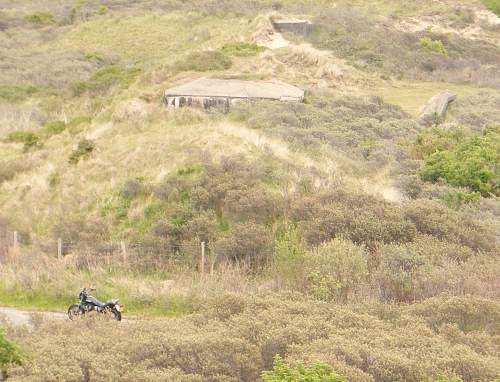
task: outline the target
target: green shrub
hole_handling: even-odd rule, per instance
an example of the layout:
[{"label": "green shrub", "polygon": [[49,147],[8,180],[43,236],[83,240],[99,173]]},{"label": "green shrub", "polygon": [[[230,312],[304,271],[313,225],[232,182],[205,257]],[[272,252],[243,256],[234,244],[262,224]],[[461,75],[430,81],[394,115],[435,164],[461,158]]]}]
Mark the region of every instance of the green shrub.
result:
[{"label": "green shrub", "polygon": [[232,61],[230,57],[224,53],[220,51],[204,51],[202,52],[194,52],[189,54],[186,58],[181,61],[178,61],[175,65],[175,69],[181,71],[195,71],[202,72],[209,71],[224,70],[229,69],[232,65]]},{"label": "green shrub", "polygon": [[500,16],[500,0],[481,0],[484,5],[498,16]]},{"label": "green shrub", "polygon": [[11,102],[16,102],[21,101],[27,98],[38,91],[38,88],[34,86],[14,86],[0,85],[0,100],[5,100]]},{"label": "green shrub", "polygon": [[61,133],[66,129],[66,125],[64,121],[54,121],[47,123],[43,128],[43,134],[48,138],[54,135],[57,135]]},{"label": "green shrub", "polygon": [[50,173],[48,179],[49,185],[51,188],[55,188],[56,186],[60,184],[61,180],[61,174],[55,171]]},{"label": "green shrub", "polygon": [[105,92],[114,86],[118,86],[122,88],[126,88],[130,86],[139,74],[142,71],[138,68],[124,68],[117,65],[110,65],[96,71],[88,81],[79,81],[71,83],[71,90],[76,95],[80,95],[86,92],[97,93]]},{"label": "green shrub", "polygon": [[36,133],[29,131],[18,131],[10,133],[7,137],[7,142],[22,143],[24,144],[24,150],[26,151],[34,147],[41,145],[40,138]]},{"label": "green shrub", "polygon": [[303,281],[305,262],[305,250],[297,227],[293,224],[285,224],[279,231],[276,238],[274,246],[274,260],[277,274],[287,282],[296,287],[300,287],[300,282]]},{"label": "green shrub", "polygon": [[464,140],[452,149],[440,151],[433,154],[427,159],[421,171],[421,177],[423,181],[436,182],[440,179],[444,180],[452,186],[466,187],[485,196],[492,194],[500,195],[500,127],[487,129],[482,136],[474,136]]},{"label": "green shrub", "polygon": [[36,24],[44,25],[48,24],[52,24],[55,22],[54,17],[51,13],[45,12],[36,12],[26,16],[25,19],[29,22]]},{"label": "green shrub", "polygon": [[265,48],[261,47],[254,43],[236,42],[231,42],[233,43],[228,43],[223,46],[221,50],[228,55],[233,56],[238,56],[245,57],[254,56],[261,52],[265,50]]},{"label": "green shrub", "polygon": [[448,52],[443,43],[441,40],[432,40],[431,38],[425,37],[420,39],[420,47],[421,45],[420,51],[423,52],[430,53],[434,53],[448,57]]},{"label": "green shrub", "polygon": [[6,377],[5,367],[13,364],[17,365],[21,365],[24,357],[22,353],[16,345],[12,342],[5,338],[5,334],[2,328],[0,328],[0,380],[5,380],[2,378]]},{"label": "green shrub", "polygon": [[294,367],[287,366],[278,354],[274,359],[273,371],[266,371],[262,373],[262,377],[265,382],[347,382],[346,378],[336,373],[330,366],[323,363],[316,363],[308,367],[300,363]]},{"label": "green shrub", "polygon": [[358,246],[348,240],[340,239],[335,239],[331,241],[323,244],[307,255],[306,268],[308,283],[308,289],[316,298],[326,301],[330,301],[334,300],[346,303],[352,295],[363,286],[368,276],[367,263],[367,254],[362,246]]},{"label": "green shrub", "polygon": [[69,132],[73,135],[75,135],[81,132],[82,130],[82,126],[88,124],[90,124],[92,120],[90,117],[86,116],[79,116],[71,119],[68,123],[66,127]]},{"label": "green shrub", "polygon": [[419,159],[426,159],[431,155],[439,151],[449,150],[456,146],[460,142],[470,135],[464,128],[452,128],[446,129],[434,127],[436,128],[426,129],[417,136],[412,149],[414,156]]},{"label": "green shrub", "polygon": [[83,139],[78,143],[78,147],[74,150],[70,156],[69,161],[72,164],[77,164],[82,158],[84,159],[88,158],[95,148],[95,143],[92,141],[87,139]]},{"label": "green shrub", "polygon": [[446,204],[449,208],[458,209],[464,205],[473,202],[479,201],[481,196],[479,192],[466,192],[456,191],[454,192],[448,192],[444,194],[441,198]]}]

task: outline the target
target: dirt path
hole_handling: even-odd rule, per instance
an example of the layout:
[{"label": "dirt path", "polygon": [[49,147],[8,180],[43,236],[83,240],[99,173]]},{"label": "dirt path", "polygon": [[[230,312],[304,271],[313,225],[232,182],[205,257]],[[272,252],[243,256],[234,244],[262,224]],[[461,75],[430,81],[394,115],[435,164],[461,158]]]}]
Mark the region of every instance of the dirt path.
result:
[{"label": "dirt path", "polygon": [[17,326],[22,325],[30,325],[31,319],[31,314],[40,314],[46,318],[51,319],[59,319],[57,320],[67,319],[66,313],[58,312],[33,311],[7,307],[0,307],[0,316],[5,317],[7,321],[13,325]]},{"label": "dirt path", "polygon": [[[25,310],[16,308],[8,307],[0,307],[0,319],[4,318],[11,324],[15,326],[27,325],[31,327],[31,318],[33,314],[41,315],[43,318],[53,320],[69,320],[66,312],[37,311],[35,310]],[[136,321],[138,317],[136,316],[128,316],[122,320],[125,321]],[[147,317],[141,317],[141,319],[147,319]],[[1,320],[0,322],[0,328],[1,326]]]}]

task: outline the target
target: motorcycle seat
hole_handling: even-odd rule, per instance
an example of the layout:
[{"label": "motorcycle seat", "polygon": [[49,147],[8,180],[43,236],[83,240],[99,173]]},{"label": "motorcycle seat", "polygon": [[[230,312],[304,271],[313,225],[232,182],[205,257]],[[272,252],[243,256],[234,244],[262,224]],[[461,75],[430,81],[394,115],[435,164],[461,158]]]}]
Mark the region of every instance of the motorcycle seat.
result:
[{"label": "motorcycle seat", "polygon": [[101,308],[104,308],[107,304],[102,302],[98,300],[94,297],[92,296],[88,296],[87,298],[87,302],[91,303]]}]

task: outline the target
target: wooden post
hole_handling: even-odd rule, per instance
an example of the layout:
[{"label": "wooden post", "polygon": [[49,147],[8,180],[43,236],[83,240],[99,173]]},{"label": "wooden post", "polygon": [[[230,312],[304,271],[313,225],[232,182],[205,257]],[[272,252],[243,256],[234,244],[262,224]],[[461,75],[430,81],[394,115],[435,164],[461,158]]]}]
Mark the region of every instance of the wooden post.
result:
[{"label": "wooden post", "polygon": [[17,250],[19,246],[19,238],[18,231],[14,231],[13,236],[13,248]]},{"label": "wooden post", "polygon": [[201,242],[201,253],[200,270],[201,274],[204,274],[205,272],[205,242]]},{"label": "wooden post", "polygon": [[62,259],[63,253],[63,243],[61,238],[58,238],[57,243],[57,249],[58,259]]},{"label": "wooden post", "polygon": [[123,241],[120,242],[120,243],[122,255],[122,259],[124,263],[126,263],[128,259],[128,256],[125,242]]},{"label": "wooden post", "polygon": [[210,267],[210,276],[213,277],[214,273],[214,269],[217,256],[218,255],[214,254],[210,257],[212,257]]}]

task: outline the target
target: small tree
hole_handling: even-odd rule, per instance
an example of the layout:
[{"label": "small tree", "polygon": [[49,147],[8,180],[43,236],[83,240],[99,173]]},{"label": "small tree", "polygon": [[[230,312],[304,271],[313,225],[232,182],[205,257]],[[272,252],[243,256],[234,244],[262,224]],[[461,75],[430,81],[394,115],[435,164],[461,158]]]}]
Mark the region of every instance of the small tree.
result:
[{"label": "small tree", "polygon": [[284,363],[282,358],[277,354],[274,359],[274,366],[272,371],[266,371],[262,373],[262,377],[265,382],[347,382],[346,378],[336,373],[329,365],[322,363],[316,363],[311,366],[307,367],[300,363],[294,368],[290,367]]}]

